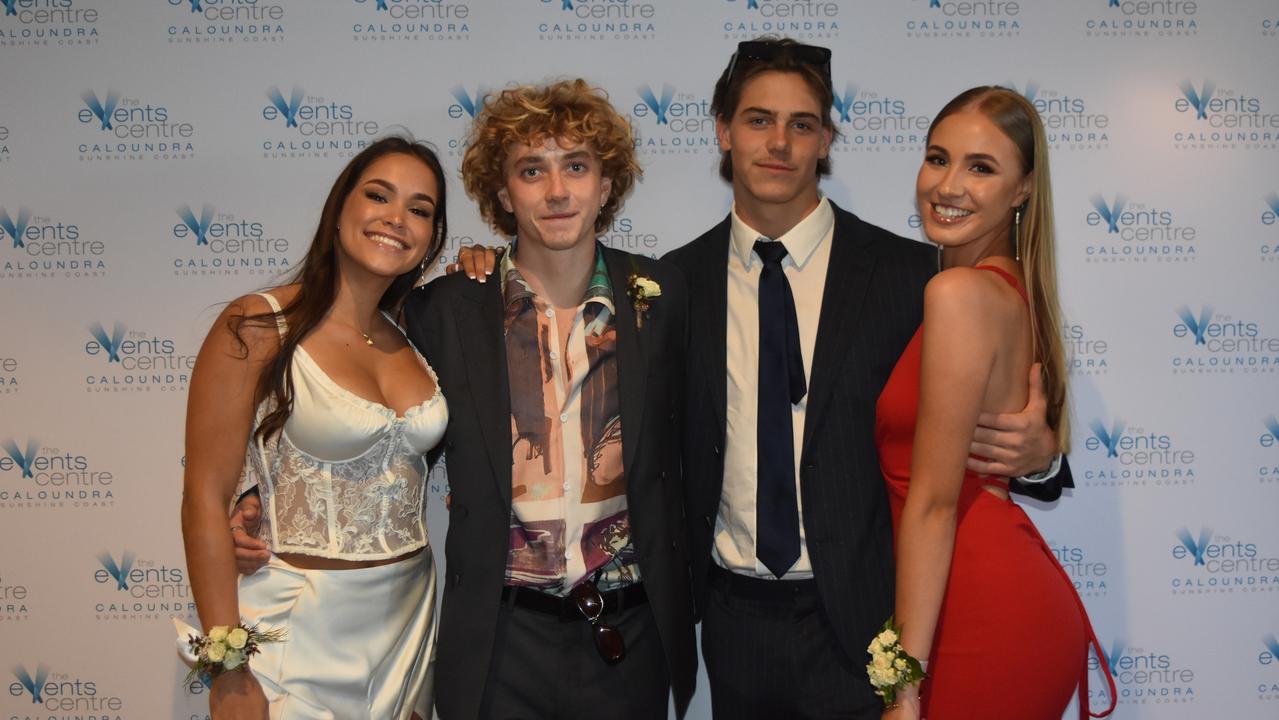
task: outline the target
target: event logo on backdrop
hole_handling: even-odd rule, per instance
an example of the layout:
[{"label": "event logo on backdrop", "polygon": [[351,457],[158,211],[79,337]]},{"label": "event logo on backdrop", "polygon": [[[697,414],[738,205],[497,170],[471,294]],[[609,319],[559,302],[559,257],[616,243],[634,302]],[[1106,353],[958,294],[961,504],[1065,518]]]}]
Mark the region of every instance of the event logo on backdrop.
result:
[{"label": "event logo on backdrop", "polygon": [[1256,660],[1258,667],[1269,672],[1258,678],[1255,690],[1260,700],[1271,701],[1279,700],[1279,637],[1274,633],[1267,633],[1261,639],[1261,648]]},{"label": "event logo on backdrop", "polygon": [[277,236],[267,231],[265,219],[245,216],[206,204],[198,206],[198,211],[191,205],[182,204],[176,208],[176,216],[181,221],[171,225],[166,243],[172,250],[171,262],[174,276],[185,277],[235,276],[241,275],[274,276],[291,270],[290,245],[288,238]]},{"label": "event logo on backdrop", "polygon": [[1022,3],[1016,0],[909,0],[907,14],[904,20],[905,37],[909,38],[929,40],[963,38],[992,39],[1019,37],[1023,28],[1024,17]]},{"label": "event logo on backdrop", "polygon": [[1274,373],[1279,366],[1279,338],[1272,334],[1272,323],[1263,325],[1258,314],[1236,315],[1216,311],[1209,305],[1192,306],[1184,305],[1177,307],[1175,313],[1179,321],[1171,325],[1171,335],[1175,345],[1169,363],[1173,374],[1207,374]]},{"label": "event logo on backdrop", "polygon": [[349,0],[351,9],[349,15],[353,39],[357,41],[380,42],[413,41],[465,41],[470,39],[472,6],[468,3],[455,0]]},{"label": "event logo on backdrop", "polygon": [[[1113,639],[1108,650],[1103,642],[1099,640],[1115,681],[1118,694],[1117,705],[1157,705],[1194,703],[1200,688],[1196,680],[1195,666],[1184,660],[1180,654],[1174,655],[1151,647],[1128,644],[1124,639]],[[1089,686],[1089,705],[1095,709],[1103,709],[1111,700],[1108,684],[1097,680],[1100,666],[1099,661],[1091,651],[1088,658],[1088,670],[1092,675]]]},{"label": "event logo on backdrop", "polygon": [[285,39],[287,18],[284,5],[263,0],[166,0],[170,10],[165,16],[167,39],[170,44],[195,44],[253,42],[278,42]]},{"label": "event logo on backdrop", "polygon": [[473,92],[460,84],[449,91],[453,101],[446,105],[446,115],[451,120],[449,136],[446,141],[447,153],[450,157],[461,158],[466,148],[466,138],[476,115],[480,110],[489,91],[484,86],[474,86]]},{"label": "event logo on backdrop", "polygon": [[1042,87],[1035,81],[1029,79],[1022,87],[1010,82],[1003,85],[1021,94],[1034,106],[1040,115],[1044,126],[1049,147],[1054,151],[1069,150],[1107,150],[1110,146],[1110,115],[1105,112],[1099,112],[1094,101],[1083,95],[1065,92],[1055,88]]},{"label": "event logo on backdrop", "polygon": [[1098,416],[1088,421],[1088,432],[1081,445],[1072,456],[1072,465],[1076,464],[1083,469],[1083,487],[1165,487],[1194,485],[1198,468],[1195,448],[1180,437],[1156,428],[1130,425],[1122,419],[1116,418],[1109,422]]},{"label": "event logo on backdrop", "polygon": [[710,97],[704,93],[688,92],[665,83],[642,84],[634,90],[636,101],[630,108],[629,117],[637,153],[643,156],[683,154],[718,154],[719,150],[715,122],[710,112]]},{"label": "event logo on backdrop", "polygon": [[614,218],[609,228],[599,237],[600,241],[612,248],[656,258],[665,251],[666,247],[657,234],[651,232],[651,223],[647,223],[631,215],[622,215]]},{"label": "event logo on backdrop", "polygon": [[1070,375],[1105,375],[1111,370],[1111,359],[1108,355],[1109,343],[1106,338],[1095,333],[1091,324],[1077,323],[1064,323],[1062,327],[1062,338]]},{"label": "event logo on backdrop", "polygon": [[124,550],[118,556],[105,549],[96,555],[97,563],[91,571],[92,589],[88,598],[96,619],[101,621],[166,619],[176,617],[184,618],[195,614],[196,607],[183,569],[158,560],[137,557],[132,550]]},{"label": "event logo on backdrop", "polygon": [[877,152],[881,151],[922,153],[931,119],[928,115],[920,114],[903,99],[891,93],[876,89],[868,90],[848,82],[840,92],[836,84],[833,101],[833,113],[841,135],[830,145],[833,152]]},{"label": "event logo on backdrop", "polygon": [[196,157],[197,128],[194,123],[173,112],[168,105],[131,96],[122,96],[112,88],[100,95],[93,88],[81,92],[76,118],[80,130],[76,135],[78,156],[81,161],[164,160],[188,160]]},{"label": "event logo on backdrop", "polygon": [[1259,484],[1279,484],[1279,415],[1271,414],[1262,421],[1263,431],[1258,437],[1257,441],[1263,460],[1258,466],[1257,473]]},{"label": "event logo on backdrop", "polygon": [[294,85],[286,98],[278,85],[266,89],[267,103],[259,105],[260,130],[259,142],[264,159],[324,158],[334,157],[347,158],[355,155],[379,135],[382,129],[377,121],[369,119],[354,106],[325,96],[307,94],[300,86]]},{"label": "event logo on backdrop", "polygon": [[118,321],[108,327],[96,321],[87,326],[89,340],[83,343],[84,389],[92,393],[148,392],[185,392],[197,355],[180,351],[176,341],[167,334],[129,327]]},{"label": "event logo on backdrop", "polygon": [[1263,233],[1259,249],[1260,258],[1264,261],[1279,261],[1279,193],[1272,192],[1265,199],[1264,208],[1260,214],[1260,223]]},{"label": "event logo on backdrop", "polygon": [[3,12],[0,16],[0,47],[79,47],[98,45],[100,38],[98,23],[100,16],[99,3],[82,0],[3,0]]},{"label": "event logo on backdrop", "polygon": [[0,623],[24,622],[30,619],[30,608],[36,604],[36,598],[32,597],[29,587],[11,573],[0,572]]},{"label": "event logo on backdrop", "polygon": [[1111,39],[1160,38],[1189,38],[1198,34],[1200,18],[1199,13],[1200,0],[1080,0],[1078,6],[1084,8],[1083,28],[1086,37]]},{"label": "event logo on backdrop", "polygon": [[1110,565],[1113,561],[1110,554],[1105,555],[1095,552],[1091,543],[1087,548],[1074,543],[1064,543],[1049,539],[1048,544],[1055,557],[1073,583],[1078,594],[1082,597],[1102,597],[1107,595],[1110,589],[1108,583],[1113,580],[1109,575]]},{"label": "event logo on backdrop", "polygon": [[17,393],[20,388],[20,379],[22,375],[23,364],[8,351],[0,350],[0,395],[7,395]]},{"label": "event logo on backdrop", "polygon": [[1173,541],[1167,546],[1170,559],[1169,583],[1172,595],[1228,594],[1237,591],[1247,593],[1279,591],[1279,558],[1274,555],[1274,544],[1259,543],[1254,536],[1234,536],[1218,533],[1207,527],[1180,527],[1171,534]]},{"label": "event logo on backdrop", "polygon": [[1171,101],[1167,107],[1172,109],[1175,129],[1172,134],[1173,147],[1177,149],[1197,150],[1272,149],[1279,147],[1279,114],[1276,110],[1272,95],[1264,98],[1249,90],[1218,86],[1213,80],[1204,80],[1197,84],[1187,79],[1178,84],[1177,93],[1170,93]]},{"label": "event logo on backdrop", "polygon": [[1261,36],[1273,38],[1279,36],[1279,12],[1264,16],[1256,22],[1261,31]]},{"label": "event logo on backdrop", "polygon": [[0,447],[5,451],[0,457],[0,509],[52,509],[109,508],[115,505],[115,476],[111,471],[103,469],[102,464],[77,451],[51,446],[42,446],[39,440],[28,437],[24,446],[11,437],[6,439]]},{"label": "event logo on backdrop", "polygon": [[520,0],[527,6],[532,6],[531,28],[541,41],[619,41],[655,39],[662,17],[653,3],[645,0]]},{"label": "event logo on backdrop", "polygon": [[76,279],[99,278],[106,276],[108,269],[107,246],[103,240],[83,235],[79,224],[58,217],[34,214],[25,206],[19,205],[15,213],[0,205],[0,278],[8,280],[33,279]]},{"label": "event logo on backdrop", "polygon": [[[60,720],[64,718],[99,718],[113,720],[124,720],[128,718],[126,704],[120,696],[112,694],[98,682],[79,674],[63,672],[53,672],[43,663],[37,663],[32,666],[19,663],[12,667],[13,682],[8,685],[8,696],[23,704],[40,706],[39,719]],[[20,720],[36,720],[37,715],[17,715],[11,713],[11,717]],[[70,712],[75,715],[64,714]]]},{"label": "event logo on backdrop", "polygon": [[840,3],[835,0],[725,0],[719,4],[721,9],[712,22],[718,23],[724,39],[743,41],[766,35],[783,36],[805,41],[818,40],[827,40],[839,37],[840,23],[845,20]]},{"label": "event logo on backdrop", "polygon": [[1082,234],[1085,240],[1077,245],[1085,263],[1144,263],[1148,262],[1171,263],[1195,261],[1198,257],[1198,228],[1185,220],[1184,213],[1162,204],[1146,201],[1133,201],[1123,194],[1115,194],[1108,200],[1104,194],[1093,194],[1089,198],[1083,218],[1086,229]]}]

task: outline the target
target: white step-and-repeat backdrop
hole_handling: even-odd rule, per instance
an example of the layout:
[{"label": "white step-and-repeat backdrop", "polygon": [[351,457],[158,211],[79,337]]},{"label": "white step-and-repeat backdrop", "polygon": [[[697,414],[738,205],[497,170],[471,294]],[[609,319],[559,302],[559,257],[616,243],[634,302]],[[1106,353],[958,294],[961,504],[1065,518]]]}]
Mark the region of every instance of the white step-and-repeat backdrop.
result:
[{"label": "white step-and-repeat backdrop", "polygon": [[[646,176],[605,241],[654,255],[679,246],[725,215],[731,195],[717,175],[709,94],[737,41],[772,32],[831,47],[841,129],[826,194],[874,223],[918,238],[912,187],[929,118],[955,93],[974,84],[1007,83],[1036,102],[1050,131],[1076,432],[1071,460],[1079,486],[1058,504],[1031,509],[1087,604],[1119,681],[1119,718],[1279,718],[1279,176],[1279,4],[1272,0],[502,0],[3,0],[0,31],[0,663],[2,718],[205,718],[208,706],[199,686],[184,689],[169,618],[193,616],[179,532],[185,393],[197,347],[223,300],[274,283],[304,252],[329,184],[347,158],[387,130],[404,129],[435,144],[454,179],[464,132],[482,93],[512,82],[580,75],[602,86],[633,121]],[[450,207],[453,233],[442,262],[460,245],[492,239],[456,183]],[[444,475],[431,476],[434,546],[442,548]],[[709,718],[709,696],[702,685],[692,716]],[[1093,705],[1108,701],[1094,678]]]}]

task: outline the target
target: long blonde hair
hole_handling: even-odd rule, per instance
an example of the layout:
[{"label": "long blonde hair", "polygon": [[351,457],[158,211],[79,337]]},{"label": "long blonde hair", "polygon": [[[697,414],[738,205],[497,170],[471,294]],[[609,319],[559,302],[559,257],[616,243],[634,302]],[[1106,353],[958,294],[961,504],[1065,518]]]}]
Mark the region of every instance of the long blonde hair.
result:
[{"label": "long blonde hair", "polygon": [[1032,175],[1032,189],[1021,210],[1021,223],[1014,226],[1014,242],[1019,251],[1019,260],[1025,276],[1031,319],[1032,337],[1035,359],[1042,364],[1044,385],[1048,403],[1046,423],[1056,431],[1060,451],[1065,452],[1069,446],[1070,432],[1067,391],[1067,369],[1063,342],[1060,333],[1062,315],[1058,299],[1052,198],[1047,140],[1042,121],[1034,106],[1021,94],[1003,87],[983,86],[967,90],[950,101],[938,114],[929,128],[928,138],[940,121],[952,114],[971,109],[982,113],[1008,136],[1020,152],[1024,172]]}]

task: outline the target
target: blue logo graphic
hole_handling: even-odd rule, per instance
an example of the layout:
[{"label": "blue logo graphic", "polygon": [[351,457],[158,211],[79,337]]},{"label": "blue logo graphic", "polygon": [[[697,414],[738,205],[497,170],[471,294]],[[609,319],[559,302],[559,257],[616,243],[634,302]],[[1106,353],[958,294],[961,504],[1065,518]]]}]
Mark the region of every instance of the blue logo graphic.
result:
[{"label": "blue logo graphic", "polygon": [[1199,566],[1205,565],[1204,554],[1209,545],[1212,535],[1212,531],[1206,528],[1202,528],[1197,542],[1186,528],[1182,528],[1175,533],[1185,548],[1190,552],[1194,559],[1194,565]]},{"label": "blue logo graphic", "polygon": [[667,124],[666,114],[672,103],[674,92],[670,86],[663,84],[660,99],[656,96],[648,85],[643,85],[637,89],[638,94],[648,107],[657,115],[657,125]]},{"label": "blue logo graphic", "polygon": [[202,0],[190,0],[191,10],[192,13],[198,13],[203,11]]},{"label": "blue logo graphic", "polygon": [[287,128],[294,128],[298,127],[296,114],[301,106],[304,94],[301,88],[294,86],[289,101],[285,101],[278,88],[272,87],[267,93],[268,98],[285,119]]},{"label": "blue logo graphic", "polygon": [[1271,193],[1266,199],[1266,201],[1271,210],[1275,215],[1279,215],[1279,194]]},{"label": "blue logo graphic", "polygon": [[133,553],[127,550],[122,553],[119,565],[108,551],[103,551],[97,557],[98,561],[111,575],[117,581],[117,590],[128,590],[128,576],[134,565],[135,557]]},{"label": "blue logo graphic", "polygon": [[482,88],[477,88],[474,98],[468,95],[464,88],[460,86],[456,86],[450,92],[470,118],[474,118],[479,109],[482,108],[482,100],[486,93]]},{"label": "blue logo graphic", "polygon": [[25,452],[21,451],[12,439],[6,441],[3,446],[6,452],[13,461],[22,469],[22,478],[33,478],[33,465],[39,446],[39,441],[28,438]]},{"label": "blue logo graphic", "polygon": [[1020,94],[1033,104],[1038,94],[1040,88],[1037,83],[1028,80],[1024,89],[1019,89],[1014,82],[1006,82],[1003,86]]},{"label": "blue logo graphic", "polygon": [[1263,420],[1264,424],[1271,436],[1277,441],[1279,441],[1279,419],[1272,415]]},{"label": "blue logo graphic", "polygon": [[1091,203],[1108,225],[1108,233],[1119,233],[1118,223],[1123,209],[1126,203],[1126,198],[1121,195],[1117,195],[1113,204],[1108,206],[1102,196],[1099,194],[1090,198]]},{"label": "blue logo graphic", "polygon": [[100,122],[102,130],[112,130],[111,117],[117,106],[119,99],[117,93],[109,90],[105,99],[105,103],[100,103],[95,93],[91,90],[86,90],[81,97],[86,105]]},{"label": "blue logo graphic", "polygon": [[930,0],[929,8],[941,8],[941,0]]},{"label": "blue logo graphic", "polygon": [[1200,91],[1196,92],[1195,88],[1191,82],[1187,80],[1179,84],[1180,89],[1186,98],[1195,109],[1197,113],[1196,119],[1207,119],[1207,112],[1209,103],[1215,90],[1214,84],[1210,81],[1205,80]]},{"label": "blue logo graphic", "polygon": [[5,13],[6,16],[17,16],[16,5],[17,0],[3,0],[4,2],[6,12]]},{"label": "blue logo graphic", "polygon": [[196,235],[196,245],[208,245],[206,234],[214,216],[215,210],[212,206],[206,204],[202,208],[201,215],[197,220],[189,206],[185,205],[177,209],[177,213],[184,223]]},{"label": "blue logo graphic", "polygon": [[1109,4],[1108,7],[1120,7],[1120,0],[1109,0]]},{"label": "blue logo graphic", "polygon": [[32,696],[32,702],[36,704],[40,704],[44,702],[42,692],[48,673],[48,668],[42,664],[37,664],[36,674],[34,678],[29,674],[23,666],[19,664],[13,668],[13,673],[20,683]]},{"label": "blue logo graphic", "polygon": [[1126,425],[1124,421],[1117,419],[1108,431],[1100,419],[1093,419],[1090,424],[1090,428],[1096,437],[1107,450],[1107,457],[1118,457],[1119,442],[1123,435]]},{"label": "blue logo graphic", "polygon": [[833,93],[833,106],[839,113],[839,122],[851,122],[850,111],[859,89],[851,84],[847,84],[842,97],[837,91]]},{"label": "blue logo graphic", "polygon": [[109,337],[102,325],[94,321],[89,328],[90,332],[95,339],[108,354],[108,363],[120,363],[119,350],[123,342],[126,328],[122,323],[116,322],[113,327],[112,333]]},{"label": "blue logo graphic", "polygon": [[376,0],[376,4],[375,11],[389,11],[389,8],[387,4],[386,0]]},{"label": "blue logo graphic", "polygon": [[1208,306],[1204,306],[1198,319],[1193,314],[1187,306],[1183,306],[1177,309],[1177,314],[1186,326],[1190,329],[1194,336],[1196,345],[1204,345],[1206,344],[1204,335],[1207,329],[1213,314],[1212,308]]},{"label": "blue logo graphic", "polygon": [[572,0],[562,0],[562,5],[561,9],[564,11],[572,11],[573,7]]},{"label": "blue logo graphic", "polygon": [[1263,644],[1274,658],[1279,659],[1279,641],[1274,633],[1270,633],[1263,638]]},{"label": "blue logo graphic", "polygon": [[29,211],[24,207],[20,207],[16,221],[10,218],[6,210],[0,207],[0,229],[3,229],[13,239],[13,248],[25,248],[23,236],[27,227],[29,219]]},{"label": "blue logo graphic", "polygon": [[1121,639],[1116,638],[1112,643],[1109,653],[1103,647],[1102,651],[1108,666],[1113,670],[1123,658],[1126,647],[1124,643]]}]

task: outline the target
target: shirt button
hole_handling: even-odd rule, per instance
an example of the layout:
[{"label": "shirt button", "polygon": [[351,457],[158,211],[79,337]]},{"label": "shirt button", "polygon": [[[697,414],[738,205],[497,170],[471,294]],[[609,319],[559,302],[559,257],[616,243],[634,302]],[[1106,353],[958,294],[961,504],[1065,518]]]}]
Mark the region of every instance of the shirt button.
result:
[{"label": "shirt button", "polygon": [[569,417],[567,413],[562,413],[559,418],[562,423],[568,421],[568,417]]},{"label": "shirt button", "polygon": [[564,555],[565,559],[568,560],[572,558],[572,549],[570,548],[566,548]]},{"label": "shirt button", "polygon": [[570,490],[570,483],[566,481],[565,481],[562,486],[563,490],[567,492],[568,491]]},{"label": "shirt button", "polygon": [[552,359],[558,359],[559,355],[558,352],[553,350],[554,351],[550,351],[549,356]]},{"label": "shirt button", "polygon": [[554,317],[554,313],[553,309],[546,309],[545,314],[548,318],[553,317]]}]

